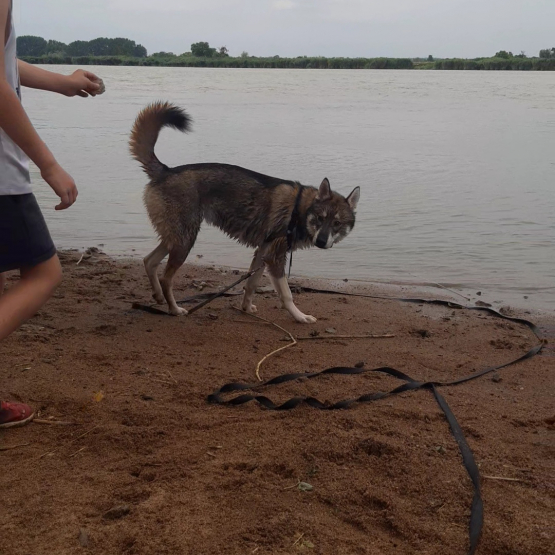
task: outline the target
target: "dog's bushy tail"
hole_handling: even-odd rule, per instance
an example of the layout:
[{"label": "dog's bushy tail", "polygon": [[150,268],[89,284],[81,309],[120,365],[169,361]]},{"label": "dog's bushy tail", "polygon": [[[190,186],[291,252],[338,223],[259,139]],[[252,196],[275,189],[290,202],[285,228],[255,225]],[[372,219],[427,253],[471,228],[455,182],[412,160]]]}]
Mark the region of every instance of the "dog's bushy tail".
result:
[{"label": "dog's bushy tail", "polygon": [[138,115],[132,128],[129,145],[132,156],[139,161],[145,171],[153,181],[160,178],[168,169],[155,155],[154,148],[160,132],[163,127],[171,127],[184,132],[190,131],[191,119],[184,110],[170,103],[159,101],[151,104],[144,108]]}]

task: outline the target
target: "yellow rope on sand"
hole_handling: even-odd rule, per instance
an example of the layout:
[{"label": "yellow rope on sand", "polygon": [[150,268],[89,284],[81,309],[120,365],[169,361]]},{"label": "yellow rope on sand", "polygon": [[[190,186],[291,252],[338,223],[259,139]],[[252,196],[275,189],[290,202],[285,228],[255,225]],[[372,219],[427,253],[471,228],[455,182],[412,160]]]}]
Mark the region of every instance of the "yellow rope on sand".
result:
[{"label": "yellow rope on sand", "polygon": [[279,329],[287,334],[292,341],[286,345],[275,350],[263,357],[258,363],[256,367],[255,374],[258,380],[262,382],[262,378],[260,376],[260,368],[263,362],[275,354],[281,351],[291,347],[297,345],[297,341],[293,335],[287,330],[274,322],[271,321],[254,314],[246,312],[234,306],[234,308],[242,313],[262,321],[271,325]]}]

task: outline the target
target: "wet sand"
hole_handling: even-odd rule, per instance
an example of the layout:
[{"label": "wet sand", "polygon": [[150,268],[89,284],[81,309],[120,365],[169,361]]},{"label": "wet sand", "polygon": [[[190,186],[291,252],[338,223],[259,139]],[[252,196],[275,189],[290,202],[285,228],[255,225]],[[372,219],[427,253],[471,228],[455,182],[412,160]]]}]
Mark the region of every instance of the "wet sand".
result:
[{"label": "wet sand", "polygon": [[[3,470],[0,480],[2,552],[17,554],[287,554],[300,552],[320,554],[466,554],[472,487],[444,417],[430,393],[420,390],[342,411],[324,412],[304,406],[288,412],[269,412],[252,403],[236,408],[208,405],[205,397],[225,382],[255,382],[255,366],[267,354],[285,345],[284,331],[236,311],[240,297],[221,298],[189,317],[175,318],[130,309],[133,302],[150,303],[150,290],[139,260],[115,260],[96,252],[80,261],[79,252],[61,252],[65,275],[63,285],[39,314],[1,345],[1,397],[32,403],[40,420],[72,425],[36,423],[0,433],[1,454]],[[484,313],[429,305],[313,293],[294,294],[300,309],[319,318],[310,326],[294,323],[267,288],[256,299],[259,315],[280,325],[295,337],[317,335],[326,339],[304,340],[266,360],[259,371],[264,379],[291,372],[314,372],[332,366],[394,367],[420,380],[450,380],[518,357],[538,342],[529,329]],[[550,342],[543,354],[464,385],[441,389],[464,432],[481,470],[485,513],[480,555],[552,555],[555,542],[555,459],[554,360]],[[302,394],[330,402],[395,388],[400,382],[372,372],[357,376],[328,376],[280,385],[263,392],[277,402]],[[176,298],[217,289],[238,279],[233,270],[187,265],[177,277]],[[349,290],[383,293],[385,288],[358,285]],[[375,339],[340,338],[336,335],[394,335]],[[301,491],[299,481],[312,485],[311,491]]]}]

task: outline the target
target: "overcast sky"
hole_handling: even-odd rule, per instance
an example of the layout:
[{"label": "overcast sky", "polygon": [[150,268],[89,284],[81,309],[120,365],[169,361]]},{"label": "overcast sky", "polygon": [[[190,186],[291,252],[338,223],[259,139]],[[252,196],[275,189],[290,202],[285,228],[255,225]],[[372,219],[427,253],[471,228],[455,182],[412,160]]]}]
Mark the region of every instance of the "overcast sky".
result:
[{"label": "overcast sky", "polygon": [[37,35],[69,43],[74,40],[89,40],[100,36],[130,38],[145,46],[149,52],[170,51],[179,54],[189,50],[192,42],[207,41],[214,47],[226,45],[233,56],[245,51],[252,55],[268,56],[275,55],[288,56],[309,55],[361,57],[389,56],[394,57],[412,57],[432,55],[438,57],[468,57],[489,56],[502,49],[537,56],[540,49],[555,47],[555,0],[196,0],[13,0],[17,34]]}]

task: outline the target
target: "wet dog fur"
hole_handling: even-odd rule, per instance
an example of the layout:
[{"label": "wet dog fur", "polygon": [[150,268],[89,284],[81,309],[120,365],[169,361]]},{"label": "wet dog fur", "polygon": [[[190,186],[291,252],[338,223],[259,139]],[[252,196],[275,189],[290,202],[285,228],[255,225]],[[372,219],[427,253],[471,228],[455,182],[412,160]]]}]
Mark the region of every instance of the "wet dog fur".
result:
[{"label": "wet dog fur", "polygon": [[[161,129],[166,126],[189,132],[191,121],[185,111],[170,103],[158,102],[149,105],[138,114],[131,133],[130,148],[133,157],[138,160],[150,179],[144,193],[144,201],[150,219],[161,242],[143,261],[153,290],[153,296],[157,303],[167,302],[170,313],[177,316],[187,314],[186,309],[178,307],[174,297],[172,285],[175,274],[185,261],[194,244],[203,220],[215,226],[240,243],[256,249],[250,270],[259,269],[247,280],[242,303],[242,310],[252,313],[256,312],[253,297],[265,266],[283,305],[297,322],[314,323],[317,318],[303,313],[295,306],[285,274],[288,245],[286,233],[296,205],[297,230],[291,250],[316,246],[326,250],[347,236],[354,227],[356,208],[361,191],[357,186],[346,198],[332,190],[328,180],[324,179],[319,188],[302,185],[298,182],[271,177],[233,165],[211,163],[191,164],[170,168],[159,161],[153,150]],[[160,263],[169,253],[169,257],[162,279],[158,278],[157,270]]]}]

